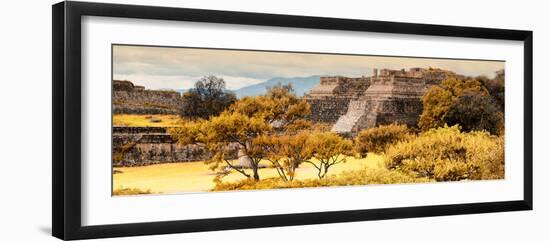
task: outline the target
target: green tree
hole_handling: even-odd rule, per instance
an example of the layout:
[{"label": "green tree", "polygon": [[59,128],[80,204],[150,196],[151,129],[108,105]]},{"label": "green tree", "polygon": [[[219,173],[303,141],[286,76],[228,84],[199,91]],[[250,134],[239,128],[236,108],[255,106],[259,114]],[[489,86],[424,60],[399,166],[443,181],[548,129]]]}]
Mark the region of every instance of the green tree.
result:
[{"label": "green tree", "polygon": [[195,83],[195,88],[189,90],[182,95],[182,106],[180,114],[183,117],[192,118],[190,119],[201,118],[206,119],[212,116],[215,116],[219,114],[236,101],[236,95],[226,89],[224,79],[212,75],[203,77]]}]

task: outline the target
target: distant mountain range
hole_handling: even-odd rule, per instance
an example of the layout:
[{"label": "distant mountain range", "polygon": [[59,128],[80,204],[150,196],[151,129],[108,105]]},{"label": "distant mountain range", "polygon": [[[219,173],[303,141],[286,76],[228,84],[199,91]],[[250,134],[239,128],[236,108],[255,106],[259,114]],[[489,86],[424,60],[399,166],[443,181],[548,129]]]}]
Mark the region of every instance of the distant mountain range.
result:
[{"label": "distant mountain range", "polygon": [[[295,91],[296,95],[300,97],[312,89],[312,88],[320,83],[320,76],[311,76],[307,77],[292,77],[288,78],[282,77],[278,77],[272,78],[264,82],[240,88],[236,90],[231,90],[236,94],[237,98],[241,98],[247,96],[256,96],[264,94],[267,92],[267,88],[280,84],[285,85],[290,83]],[[186,92],[190,89],[176,89],[177,92],[182,93]]]},{"label": "distant mountain range", "polygon": [[302,96],[310,90],[315,86],[319,84],[320,80],[320,76],[311,76],[307,77],[296,77],[288,78],[280,77],[272,78],[264,82],[240,88],[234,91],[239,99],[246,96],[255,96],[264,94],[267,92],[267,88],[274,86],[280,83],[281,85],[291,84],[297,96]]}]

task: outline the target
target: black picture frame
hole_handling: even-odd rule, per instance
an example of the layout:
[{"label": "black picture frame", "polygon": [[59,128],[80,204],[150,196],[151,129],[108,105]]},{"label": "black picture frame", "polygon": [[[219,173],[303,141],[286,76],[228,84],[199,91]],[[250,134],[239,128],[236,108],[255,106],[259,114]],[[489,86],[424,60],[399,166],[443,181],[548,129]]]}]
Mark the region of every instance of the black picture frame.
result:
[{"label": "black picture frame", "polygon": [[[532,111],[533,35],[531,31],[481,28],[360,20],[224,11],[96,3],[84,2],[61,2],[52,6],[53,25],[52,60],[53,65],[52,76],[53,83],[52,158],[53,187],[52,202],[52,235],[61,239],[80,239],[191,232],[268,227],[389,219],[466,214],[526,210],[532,210]],[[92,226],[82,226],[81,221],[81,88],[81,20],[82,16],[95,16],[202,22],[318,29],[360,31],[370,32],[475,38],[524,41],[524,187],[523,199],[509,201],[378,209],[289,214],[156,222],[141,222],[136,219],[136,223]]]}]

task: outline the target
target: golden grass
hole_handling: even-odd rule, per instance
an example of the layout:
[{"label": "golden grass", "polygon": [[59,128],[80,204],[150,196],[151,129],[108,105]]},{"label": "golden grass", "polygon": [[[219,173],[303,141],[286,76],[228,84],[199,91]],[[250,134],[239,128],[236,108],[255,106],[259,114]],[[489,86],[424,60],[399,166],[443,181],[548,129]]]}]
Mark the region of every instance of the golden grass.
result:
[{"label": "golden grass", "polygon": [[113,195],[135,195],[146,194],[150,194],[152,193],[148,190],[143,190],[136,188],[120,188],[113,190]]},{"label": "golden grass", "polygon": [[[145,127],[168,127],[177,126],[182,125],[183,121],[178,115],[144,115],[122,114],[113,115],[113,126],[122,126]],[[160,122],[151,122],[152,118],[160,120]]]},{"label": "golden grass", "polygon": [[[200,192],[205,192],[211,190],[215,185],[213,181],[215,174],[202,162],[173,163],[136,167],[127,167],[115,168],[123,173],[113,175],[113,185],[114,189],[125,188],[135,188],[143,190],[149,190],[154,193]],[[371,154],[366,158],[361,159],[348,157],[346,162],[332,166],[329,171],[329,175],[338,174],[344,171],[361,170],[366,168],[371,169],[375,169],[384,168],[382,156]],[[317,178],[317,170],[308,163],[303,163],[297,170],[295,179],[298,180]],[[278,177],[277,171],[273,168],[262,168],[259,172],[261,178],[269,178]],[[223,179],[224,182],[231,182],[245,179],[244,176],[234,171]]]}]

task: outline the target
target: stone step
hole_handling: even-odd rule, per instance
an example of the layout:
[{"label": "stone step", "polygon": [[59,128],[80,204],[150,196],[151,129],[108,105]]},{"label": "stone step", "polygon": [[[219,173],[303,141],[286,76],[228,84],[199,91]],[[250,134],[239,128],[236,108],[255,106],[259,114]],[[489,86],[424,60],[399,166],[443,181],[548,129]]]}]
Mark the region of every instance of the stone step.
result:
[{"label": "stone step", "polygon": [[347,133],[351,132],[353,128],[356,124],[360,118],[366,114],[366,109],[367,105],[366,101],[354,100],[349,103],[349,104],[347,113],[339,118],[332,128],[331,131],[339,133]]}]

